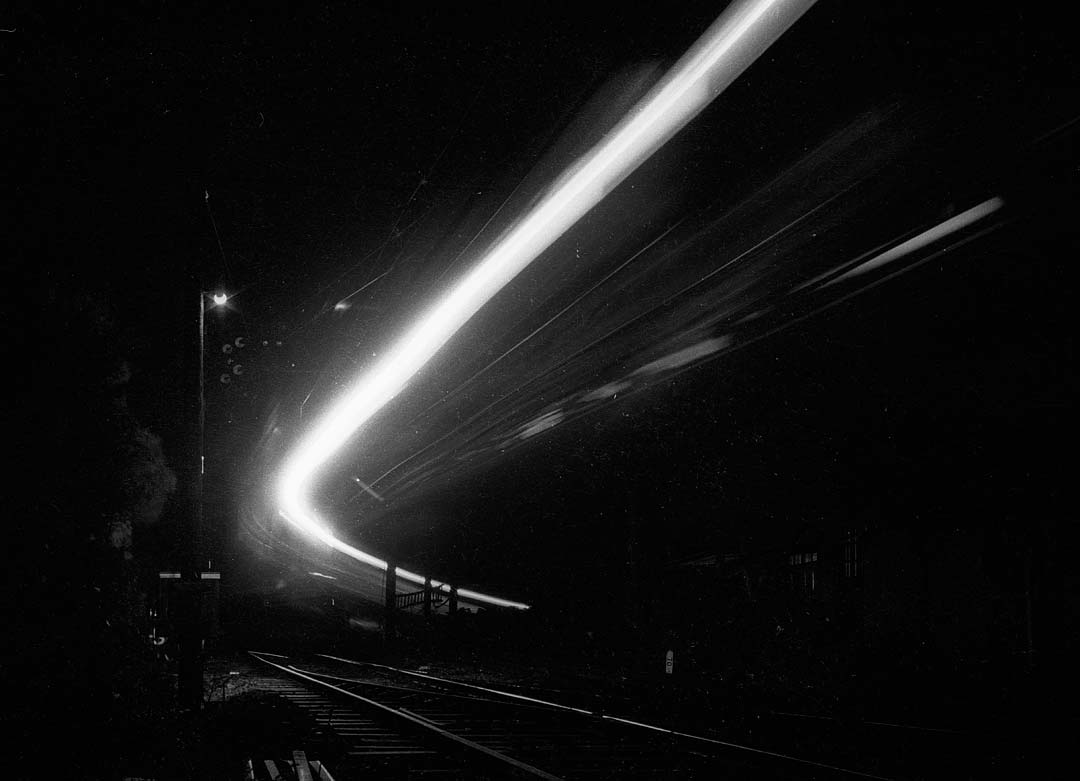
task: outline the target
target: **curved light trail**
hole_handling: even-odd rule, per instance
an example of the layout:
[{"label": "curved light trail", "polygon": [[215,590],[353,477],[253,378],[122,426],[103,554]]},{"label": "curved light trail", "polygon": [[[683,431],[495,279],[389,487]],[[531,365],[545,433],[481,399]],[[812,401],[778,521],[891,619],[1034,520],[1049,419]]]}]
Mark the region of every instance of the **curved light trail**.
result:
[{"label": "curved light trail", "polygon": [[[594,147],[575,163],[491,250],[370,369],[360,377],[301,441],[285,462],[276,491],[280,514],[294,527],[338,551],[385,572],[388,563],[341,540],[321,522],[308,493],[318,473],[381,408],[394,398],[443,345],[488,301],[715,98],[813,5],[814,0],[737,0],[730,5],[655,87]],[[521,609],[528,605],[461,588],[458,595],[470,601]],[[424,576],[396,567],[396,577],[418,584],[424,583]],[[447,584],[433,583],[436,588],[448,590]]]}]

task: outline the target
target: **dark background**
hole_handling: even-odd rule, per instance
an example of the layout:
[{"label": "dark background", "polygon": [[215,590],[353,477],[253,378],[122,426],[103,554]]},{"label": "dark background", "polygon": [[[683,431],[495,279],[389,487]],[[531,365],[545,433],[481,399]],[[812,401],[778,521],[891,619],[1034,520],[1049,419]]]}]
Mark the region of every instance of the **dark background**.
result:
[{"label": "dark background", "polygon": [[[458,338],[387,423],[387,453],[412,452],[517,384],[511,371],[460,395],[426,431],[401,424],[531,328],[578,290],[666,225],[719,226],[706,240],[649,267],[659,280],[707,272],[728,251],[797,216],[796,205],[853,184],[856,193],[738,271],[745,291],[727,318],[767,308],[769,317],[716,359],[636,388],[625,400],[598,406],[504,455],[466,443],[362,513],[344,484],[354,464],[365,476],[389,467],[359,452],[324,493],[342,535],[444,578],[528,602],[585,629],[617,625],[696,636],[668,605],[679,563],[709,554],[778,555],[849,526],[885,539],[876,555],[918,566],[949,549],[941,534],[963,538],[997,599],[1020,604],[1035,586],[1042,645],[1064,658],[1075,644],[1069,456],[1072,449],[1076,60],[1062,17],[1017,7],[820,3],[720,99],[615,194],[617,206],[593,214]],[[148,2],[114,7],[21,5],[2,23],[8,110],[9,315],[13,320],[16,453],[29,478],[14,490],[27,569],[65,566],[67,559],[43,556],[30,527],[52,501],[58,538],[93,486],[112,478],[93,431],[103,379],[127,365],[126,414],[157,435],[178,482],[157,523],[137,528],[133,556],[148,573],[185,557],[194,459],[196,307],[200,290],[234,290],[233,308],[208,319],[208,552],[237,584],[260,589],[266,561],[251,552],[275,458],[303,427],[302,403],[312,415],[449,280],[663,68],[671,64],[717,15],[714,6],[588,8],[567,14],[528,5],[400,10],[396,5],[317,4],[286,10],[178,6]],[[993,233],[921,263],[884,284],[802,299],[785,294],[784,273],[807,278],[882,242],[924,229],[996,194],[1007,201]],[[602,357],[582,356],[554,395],[589,390],[657,357],[690,316],[679,309],[668,332],[653,318]],[[1023,619],[1011,609],[987,656],[1024,652]],[[224,387],[221,345],[247,338],[246,375]],[[512,431],[545,409],[537,398],[515,396],[500,423]],[[546,354],[521,351],[521,361],[550,365],[576,345],[568,324]],[[614,288],[587,316],[599,318],[644,294]],[[947,632],[951,619],[919,612],[926,633]],[[959,612],[992,597],[964,591]],[[46,611],[65,595],[32,591]],[[386,271],[369,295],[347,298]],[[615,632],[610,645],[626,649],[632,641]],[[450,468],[451,455],[480,454]]]}]

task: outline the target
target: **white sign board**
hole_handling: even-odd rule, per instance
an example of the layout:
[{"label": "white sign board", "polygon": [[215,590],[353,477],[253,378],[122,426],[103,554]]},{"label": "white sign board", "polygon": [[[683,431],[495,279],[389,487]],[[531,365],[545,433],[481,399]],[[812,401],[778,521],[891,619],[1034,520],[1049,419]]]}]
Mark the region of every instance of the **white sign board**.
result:
[{"label": "white sign board", "polygon": [[665,661],[665,673],[669,675],[673,673],[673,661],[674,655],[672,650],[668,650],[666,654]]}]

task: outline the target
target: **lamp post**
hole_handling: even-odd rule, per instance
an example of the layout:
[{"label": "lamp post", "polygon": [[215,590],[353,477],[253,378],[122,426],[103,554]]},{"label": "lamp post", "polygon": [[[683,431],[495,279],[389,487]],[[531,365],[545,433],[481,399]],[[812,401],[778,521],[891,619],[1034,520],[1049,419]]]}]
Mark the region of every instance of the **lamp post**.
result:
[{"label": "lamp post", "polygon": [[212,307],[224,306],[228,300],[228,296],[222,292],[211,293],[200,290],[198,323],[199,333],[198,388],[198,463],[195,516],[192,545],[196,569],[201,565],[202,554],[204,487],[205,464],[204,443],[205,421],[205,318],[208,298]]},{"label": "lamp post", "polygon": [[205,412],[205,318],[208,299],[211,307],[223,306],[229,298],[223,293],[212,294],[200,290],[198,317],[199,344],[198,375],[197,465],[195,483],[195,497],[190,544],[193,581],[179,584],[178,626],[180,699],[185,707],[196,710],[201,707],[203,688],[204,601],[210,584],[216,586],[220,574],[202,571],[203,553],[203,517],[205,461],[204,446]]}]

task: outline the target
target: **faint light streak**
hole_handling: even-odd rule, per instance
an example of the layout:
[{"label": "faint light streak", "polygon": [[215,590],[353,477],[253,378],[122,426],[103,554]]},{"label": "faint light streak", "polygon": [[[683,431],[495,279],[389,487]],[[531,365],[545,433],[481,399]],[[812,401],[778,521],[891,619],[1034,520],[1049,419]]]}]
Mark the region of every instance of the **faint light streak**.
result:
[{"label": "faint light streak", "polygon": [[822,286],[824,288],[858,275],[864,274],[916,251],[948,235],[964,228],[999,210],[1004,204],[1003,198],[995,197],[983,202],[885,251],[858,265]]},{"label": "faint light streak", "polygon": [[519,439],[524,440],[550,429],[556,426],[564,420],[565,416],[561,409],[546,413],[533,421],[523,426],[517,435]]},{"label": "faint light streak", "polygon": [[328,575],[318,572],[309,572],[308,574],[312,576],[332,580],[338,579],[334,576]]},{"label": "faint light streak", "polygon": [[[582,156],[446,296],[420,318],[375,366],[361,376],[301,441],[285,463],[278,482],[279,513],[298,530],[355,559],[385,571],[389,564],[340,540],[319,520],[308,494],[318,472],[374,414],[398,394],[407,383],[480,308],[706,106],[814,4],[814,0],[738,0],[730,5],[655,87],[588,153]],[[477,592],[458,593],[475,601],[522,608],[527,606]]]},{"label": "faint light streak", "polygon": [[334,311],[345,311],[352,307],[350,299],[366,289],[387,275],[393,268],[385,270],[357,289],[336,303],[334,307]]},{"label": "faint light streak", "polygon": [[632,375],[653,374],[674,369],[699,360],[728,346],[732,343],[732,337],[725,335],[703,341],[663,357],[647,364],[634,371]]},{"label": "faint light streak", "polygon": [[603,400],[611,398],[630,387],[632,383],[625,381],[618,381],[609,383],[586,394],[581,397],[580,401],[586,402]]},{"label": "faint light streak", "polygon": [[[480,377],[504,359],[575,307],[583,300],[634,261],[665,238],[681,224],[683,220],[679,220],[650,241],[592,285],[564,307],[531,332],[510,347],[500,355],[461,383],[444,398],[450,398],[457,395],[461,390]],[[436,402],[416,415],[413,420],[424,415],[441,402]]]},{"label": "faint light streak", "polygon": [[384,498],[375,491],[367,484],[361,481],[359,477],[354,477],[354,481],[358,484],[368,493],[380,502],[384,502]]},{"label": "faint light streak", "polygon": [[772,307],[767,307],[750,313],[736,321],[734,324],[738,325],[758,319],[771,311]]}]

